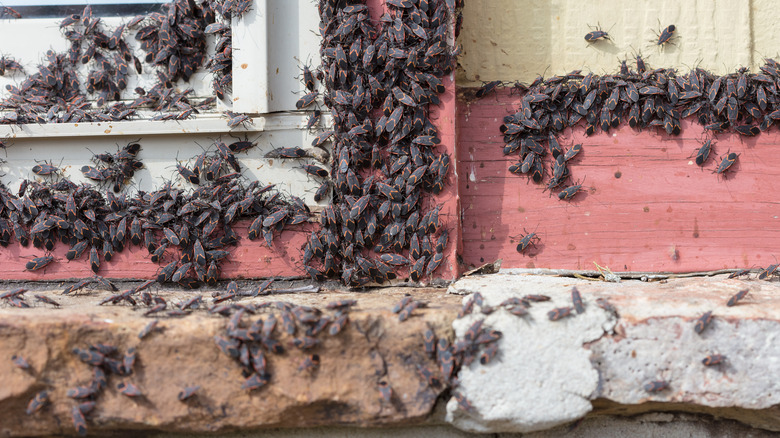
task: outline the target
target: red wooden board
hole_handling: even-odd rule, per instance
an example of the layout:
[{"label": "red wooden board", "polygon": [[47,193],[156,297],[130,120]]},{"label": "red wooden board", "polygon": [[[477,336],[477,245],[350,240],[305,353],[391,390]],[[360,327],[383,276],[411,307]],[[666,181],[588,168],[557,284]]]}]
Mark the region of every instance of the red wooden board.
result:
[{"label": "red wooden board", "polygon": [[[220,264],[220,278],[254,278],[307,276],[301,265],[302,249],[314,224],[293,226],[279,234],[275,234],[273,249],[268,248],[262,238],[254,241],[249,240],[246,236],[249,223],[242,222],[233,226],[234,230],[241,238],[237,246],[227,247],[231,255]],[[47,281],[69,279],[78,279],[93,276],[88,259],[90,250],[85,251],[81,258],[70,262],[64,257],[69,247],[59,242],[51,255],[55,257],[54,261],[43,269],[35,271],[25,271],[25,265],[31,258],[46,255],[44,250],[37,249],[30,245],[25,248],[15,242],[0,252],[0,278],[7,280]],[[170,251],[161,264],[151,262],[149,253],[145,248],[129,245],[120,253],[116,253],[110,262],[105,262],[101,255],[101,265],[98,274],[107,278],[126,279],[155,279],[160,268],[178,256],[178,252]]]},{"label": "red wooden board", "polygon": [[[708,134],[693,119],[683,121],[683,134],[673,137],[658,129],[633,130],[624,122],[617,130],[586,137],[582,126],[567,130],[558,138],[564,149],[581,142],[584,150],[568,164],[574,180],[582,179],[585,190],[569,201],[563,201],[526,177],[512,174],[507,169],[519,156],[503,156],[503,137],[499,130],[504,116],[516,112],[518,97],[502,91],[469,104],[465,98],[459,99],[457,120],[459,185],[463,214],[463,260],[466,265],[477,265],[502,258],[504,268],[534,268],[594,269],[593,261],[616,271],[660,271],[685,272],[769,265],[776,262],[775,256],[780,248],[780,204],[777,200],[777,175],[780,168],[780,135],[775,127],[751,139],[730,133],[714,137],[714,153],[701,169],[691,158]],[[517,238],[525,232],[537,232],[542,241],[522,254],[516,252]],[[723,176],[712,173],[728,150],[740,154],[736,164]],[[547,182],[550,172],[549,153],[546,158]]]}]

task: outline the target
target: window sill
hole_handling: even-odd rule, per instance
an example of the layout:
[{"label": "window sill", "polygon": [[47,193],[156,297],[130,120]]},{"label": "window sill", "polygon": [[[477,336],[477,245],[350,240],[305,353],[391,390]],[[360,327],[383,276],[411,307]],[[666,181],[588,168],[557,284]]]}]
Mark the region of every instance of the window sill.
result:
[{"label": "window sill", "polygon": [[[70,137],[130,136],[147,135],[171,135],[236,132],[253,132],[287,130],[294,129],[306,129],[308,113],[304,112],[283,112],[254,117],[250,117],[251,123],[245,123],[234,128],[228,127],[226,118],[215,114],[203,115],[185,120],[152,121],[148,120],[137,120],[109,122],[61,123],[8,125],[0,125],[0,138],[37,138]],[[326,124],[330,120],[322,120]]]}]

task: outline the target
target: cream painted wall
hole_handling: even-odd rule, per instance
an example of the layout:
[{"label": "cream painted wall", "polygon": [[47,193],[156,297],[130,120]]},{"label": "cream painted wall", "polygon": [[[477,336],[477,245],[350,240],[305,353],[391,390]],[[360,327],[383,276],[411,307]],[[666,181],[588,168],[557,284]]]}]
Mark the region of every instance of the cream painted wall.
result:
[{"label": "cream painted wall", "polygon": [[[496,80],[530,82],[539,74],[549,75],[565,73],[577,69],[599,73],[617,72],[619,61],[640,53],[651,68],[670,67],[685,71],[698,66],[720,74],[732,72],[743,65],[755,73],[765,57],[778,57],[780,51],[780,4],[772,0],[598,0],[594,1],[554,0],[466,0],[462,31],[459,38],[462,49],[458,79],[462,85],[478,85],[482,81]],[[651,40],[657,40],[656,32],[672,23],[678,28],[674,45],[659,47]],[[589,44],[584,39],[585,34],[598,24],[611,35],[612,40]]]}]

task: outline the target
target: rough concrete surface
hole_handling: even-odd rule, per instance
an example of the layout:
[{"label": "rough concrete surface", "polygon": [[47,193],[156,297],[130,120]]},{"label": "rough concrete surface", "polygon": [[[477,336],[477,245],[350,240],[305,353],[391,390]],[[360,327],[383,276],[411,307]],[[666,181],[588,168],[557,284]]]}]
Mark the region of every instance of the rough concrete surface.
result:
[{"label": "rough concrete surface", "polygon": [[[362,426],[419,423],[430,414],[442,389],[429,387],[418,372],[417,365],[430,361],[424,353],[420,333],[429,327],[445,338],[451,333],[449,326],[458,308],[457,297],[445,297],[443,289],[414,289],[416,299],[431,302],[428,308],[417,309],[403,324],[390,309],[410,289],[390,288],[368,294],[338,293],[274,296],[240,300],[243,306],[281,300],[322,309],[324,314],[334,316],[334,311],[324,309],[328,302],[348,298],[359,300],[342,332],[332,337],[326,330],[318,335],[320,345],[305,352],[291,346],[293,337],[282,331],[282,314],[273,306],[243,317],[241,327],[246,328],[259,317],[266,321],[273,312],[279,320],[274,335],[287,350],[281,355],[265,353],[271,378],[267,386],[251,391],[240,388],[246,378],[239,363],[221,352],[214,341],[214,335],[226,336],[227,318],[199,310],[180,318],[160,318],[159,329],[140,341],[137,335],[152,318],[142,316],[148,306],[97,306],[108,293],[92,291],[78,297],[63,297],[50,291],[34,291],[56,299],[62,304],[60,309],[37,303],[30,309],[0,307],[0,375],[4,376],[0,391],[0,436],[33,436],[76,433],[71,421],[71,410],[78,402],[65,396],[68,389],[91,384],[92,367],[80,361],[70,350],[100,343],[116,346],[120,354],[135,346],[138,354],[131,376],[108,375],[108,386],[95,398],[96,406],[85,418],[90,433],[124,430],[209,432],[268,427],[301,427],[343,424]],[[48,389],[50,402],[33,415],[25,415],[26,406],[37,392]],[[308,353],[317,353],[322,360],[318,370],[311,372],[298,370]],[[134,383],[144,396],[132,399],[118,392],[119,382]],[[172,304],[197,294],[161,291],[155,294]],[[194,397],[185,403],[176,399],[180,390],[193,385],[201,386]],[[382,399],[378,384],[385,380],[394,393],[388,403]],[[16,367],[10,356],[23,356],[32,367],[28,371]],[[302,336],[303,328],[299,322],[296,336]]]},{"label": "rough concrete surface", "polygon": [[457,390],[469,399],[475,412],[468,412],[459,408],[456,400],[452,399],[447,406],[447,419],[460,429],[477,432],[528,432],[546,429],[581,418],[591,410],[590,398],[597,389],[600,375],[590,362],[590,353],[584,345],[601,337],[614,326],[615,316],[593,304],[592,298],[585,300],[586,312],[552,322],[548,317],[548,312],[555,308],[571,306],[571,285],[580,282],[565,278],[551,277],[530,287],[527,281],[518,281],[518,276],[493,275],[463,278],[451,289],[478,291],[484,296],[484,306],[496,307],[505,300],[512,297],[520,298],[528,294],[541,294],[551,297],[550,301],[532,304],[527,315],[520,317],[501,307],[485,317],[482,313],[478,305],[471,314],[454,322],[455,335],[460,339],[475,320],[484,318],[484,326],[503,332],[498,359],[484,366],[478,362],[461,369]]},{"label": "rough concrete surface", "polygon": [[[529,308],[532,318],[527,322],[500,309],[486,318],[486,322],[502,331],[501,360],[484,368],[465,368],[460,372],[458,390],[470,400],[475,409],[469,413],[458,409],[455,400],[449,401],[447,419],[457,427],[474,431],[518,431],[541,430],[582,416],[592,409],[590,400],[594,401],[594,413],[631,414],[654,410],[707,412],[770,430],[780,430],[780,368],[780,343],[777,338],[780,327],[780,288],[776,282],[730,279],[725,276],[670,279],[657,282],[626,281],[611,283],[547,276],[497,274],[490,276],[465,278],[450,286],[450,293],[480,292],[491,306],[511,295],[544,294],[552,297],[552,303],[535,303]],[[585,302],[585,314],[553,322],[546,320],[546,311],[553,307],[571,305],[570,289],[576,284]],[[593,304],[597,298],[608,298],[620,317],[616,324],[605,324],[610,315]],[[712,322],[700,335],[693,330],[696,320],[706,311],[712,311]],[[669,381],[669,388],[653,393],[644,390],[645,385],[656,380]],[[712,354],[722,354],[726,357],[720,365],[706,367],[701,360]],[[746,288],[750,292],[735,306],[729,307],[725,304],[731,296]],[[477,316],[473,314],[453,324],[457,335],[462,336],[468,322]],[[596,385],[590,386],[591,378],[597,378]]]},{"label": "rough concrete surface", "polygon": [[[93,370],[70,351],[103,342],[118,347],[117,359],[133,346],[138,352],[131,376],[109,374],[107,387],[95,396],[96,407],[85,416],[89,434],[137,433],[242,433],[246,436],[276,428],[298,428],[271,433],[331,436],[380,436],[396,432],[411,436],[470,436],[469,432],[508,433],[538,431],[529,436],[563,436],[575,431],[577,436],[625,436],[625,430],[640,436],[751,436],[767,436],[758,429],[780,431],[778,316],[780,312],[780,286],[777,281],[726,279],[725,275],[646,282],[634,280],[611,283],[548,275],[500,274],[466,277],[453,284],[448,291],[463,294],[479,291],[485,300],[462,319],[455,318],[467,297],[444,293],[443,289],[383,288],[364,293],[329,292],[244,298],[234,303],[258,308],[242,317],[240,329],[273,314],[279,319],[273,335],[286,349],[284,355],[266,354],[270,383],[251,392],[240,387],[247,377],[239,362],[220,351],[213,336],[226,336],[229,319],[204,310],[211,304],[210,292],[153,291],[153,297],[164,298],[169,306],[200,294],[207,303],[183,318],[159,317],[158,329],[142,340],[136,335],[155,316],[145,317],[148,305],[97,305],[110,293],[88,289],[75,296],[63,296],[50,285],[24,294],[32,308],[16,308],[0,297],[0,436],[74,435],[70,411],[79,403],[66,395],[69,389],[91,385]],[[441,369],[424,351],[423,332],[432,328],[439,339],[463,339],[474,321],[484,319],[483,329],[501,331],[497,356],[485,365],[477,360],[460,368],[450,388],[429,385],[419,368]],[[321,309],[323,315],[336,316],[325,304],[347,298],[358,300],[343,331],[335,336],[320,332],[315,349],[302,351],[292,346],[293,337],[283,330],[281,310],[274,303],[281,301]],[[548,295],[552,301],[531,303],[526,316],[514,316],[501,306],[486,314],[481,310],[527,294]],[[550,322],[547,311],[571,305],[571,287],[577,285],[584,302],[584,313]],[[406,294],[428,303],[403,323],[390,309]],[[24,414],[29,402],[40,390],[49,390],[49,403],[32,415]],[[708,309],[714,313],[711,324],[699,335],[692,330],[697,318]],[[650,395],[642,386],[654,379],[668,379],[670,388]],[[136,384],[144,396],[132,399],[118,392],[118,383]],[[299,369],[310,352],[320,355],[320,367],[310,372]],[[200,385],[195,397],[185,403],[177,400],[178,392],[189,385]],[[712,352],[727,356],[720,366],[706,367],[700,361]],[[744,288],[750,290],[738,306],[726,307],[728,298]],[[59,300],[60,309],[32,300],[33,293]],[[12,355],[23,356],[32,367],[26,371],[14,365]],[[618,316],[596,304],[597,298],[608,298]],[[393,391],[384,401],[379,384],[384,381]],[[473,408],[465,410],[453,396],[463,395]],[[465,432],[438,426],[446,421]],[[297,338],[305,328],[298,316]],[[0,296],[15,285],[0,286]]]}]

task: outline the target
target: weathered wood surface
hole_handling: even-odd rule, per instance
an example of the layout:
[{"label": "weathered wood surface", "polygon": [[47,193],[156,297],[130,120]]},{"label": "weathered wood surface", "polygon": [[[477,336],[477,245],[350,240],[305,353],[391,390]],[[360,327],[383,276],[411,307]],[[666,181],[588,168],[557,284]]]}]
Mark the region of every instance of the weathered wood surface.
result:
[{"label": "weathered wood surface", "polygon": [[[247,229],[250,223],[243,221],[233,226],[234,230],[241,238],[238,244],[227,248],[232,254],[220,264],[220,279],[235,279],[307,276],[301,261],[303,247],[314,224],[299,225],[291,227],[274,235],[273,248],[269,248],[263,239],[252,241],[247,238]],[[24,247],[15,243],[0,251],[0,278],[5,280],[48,281],[85,278],[95,275],[90,268],[88,248],[78,260],[68,261],[65,255],[70,246],[59,243],[50,254],[56,259],[42,270],[32,271],[25,270],[25,265],[31,258],[43,256],[45,252],[32,246]],[[160,263],[153,263],[146,248],[131,245],[129,239],[123,252],[116,253],[110,262],[106,262],[101,255],[101,262],[98,274],[107,278],[122,279],[151,279],[156,277],[160,268],[179,257],[178,251],[167,251],[167,257]]]},{"label": "weathered wood surface", "polygon": [[[683,121],[683,133],[675,138],[655,129],[634,130],[625,123],[615,130],[586,137],[583,127],[568,129],[558,139],[565,149],[576,143],[583,143],[583,151],[569,163],[574,181],[582,180],[584,191],[569,201],[563,201],[526,177],[512,174],[506,170],[518,157],[502,155],[503,139],[499,129],[504,116],[515,112],[518,97],[504,90],[477,101],[468,102],[465,89],[458,101],[458,166],[460,194],[463,207],[463,260],[466,265],[478,265],[501,258],[504,267],[594,269],[593,262],[616,270],[684,272],[769,265],[776,262],[775,255],[780,247],[780,208],[777,198],[780,136],[775,128],[750,139],[736,134],[705,135],[701,126],[691,120]],[[693,162],[693,154],[706,138],[714,138],[714,151],[702,169]],[[516,251],[518,237],[527,231],[537,233],[542,241],[522,254]],[[736,164],[723,176],[712,173],[728,150],[740,154]],[[546,158],[547,180],[549,173],[549,154]]]}]

